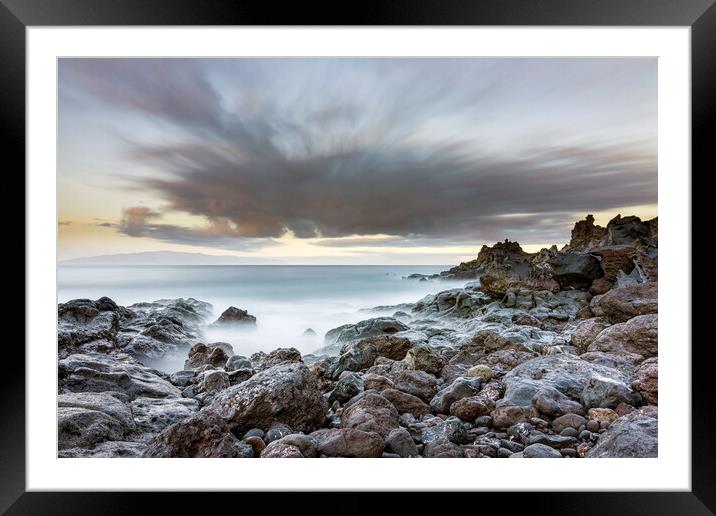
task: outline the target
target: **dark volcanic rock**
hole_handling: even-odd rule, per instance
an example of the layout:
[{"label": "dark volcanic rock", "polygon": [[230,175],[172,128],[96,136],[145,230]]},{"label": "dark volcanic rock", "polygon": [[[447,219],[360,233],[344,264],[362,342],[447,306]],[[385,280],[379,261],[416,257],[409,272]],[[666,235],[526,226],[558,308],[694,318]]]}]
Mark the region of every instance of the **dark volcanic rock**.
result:
[{"label": "dark volcanic rock", "polygon": [[407,338],[390,335],[379,335],[381,336],[370,337],[362,339],[357,342],[351,342],[343,346],[341,350],[341,355],[332,375],[337,378],[343,371],[361,371],[373,365],[375,361],[378,357],[384,357],[393,360],[400,360],[405,357],[412,344]]},{"label": "dark volcanic rock", "polygon": [[576,222],[574,228],[572,229],[570,243],[566,246],[565,250],[577,251],[580,250],[582,251],[589,250],[595,247],[600,247],[606,244],[607,233],[607,229],[594,224],[594,217],[590,214],[582,221]]},{"label": "dark volcanic rock", "polygon": [[339,351],[341,345],[362,339],[392,334],[407,330],[408,326],[394,318],[390,317],[379,317],[361,321],[357,323],[344,325],[328,331],[325,336],[326,346],[323,351],[327,353]]},{"label": "dark volcanic rock", "polygon": [[127,403],[108,393],[74,393],[62,394],[58,396],[58,446],[60,450],[74,447],[91,448],[98,443],[109,440],[114,441],[123,440],[127,434],[134,430],[136,426],[133,419],[131,410]]},{"label": "dark volcanic rock", "polygon": [[256,317],[250,314],[245,310],[231,306],[223,312],[217,320],[212,324],[216,326],[223,326],[240,325],[255,326],[256,324]]},{"label": "dark volcanic rock", "polygon": [[601,268],[599,259],[589,254],[572,252],[558,254],[549,259],[548,263],[552,269],[552,278],[559,284],[562,289],[567,288],[586,289],[590,287],[592,281],[603,276],[604,274]]}]

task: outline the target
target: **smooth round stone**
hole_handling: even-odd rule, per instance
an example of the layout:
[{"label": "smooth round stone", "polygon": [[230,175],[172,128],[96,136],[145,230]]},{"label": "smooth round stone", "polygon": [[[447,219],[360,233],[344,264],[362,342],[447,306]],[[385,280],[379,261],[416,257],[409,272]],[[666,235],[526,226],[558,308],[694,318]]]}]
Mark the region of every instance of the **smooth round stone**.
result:
[{"label": "smooth round stone", "polygon": [[560,450],[563,456],[568,457],[577,457],[577,455],[578,455],[576,450],[572,448],[564,448]]},{"label": "smooth round stone", "polygon": [[394,453],[384,452],[383,452],[381,457],[384,458],[401,458],[400,455]]},{"label": "smooth round stone", "polygon": [[277,425],[268,430],[265,435],[264,442],[268,444],[285,436],[291,433],[291,429],[284,425]]},{"label": "smooth round stone", "polygon": [[473,431],[479,435],[484,435],[490,432],[488,427],[477,427],[479,428],[475,428]]},{"label": "smooth round stone", "polygon": [[499,432],[501,433],[495,433],[494,437],[498,439],[506,439],[510,436],[508,434],[504,432]]},{"label": "smooth round stone", "polygon": [[591,432],[596,432],[599,430],[600,426],[599,422],[595,420],[591,420],[587,422],[586,428]]},{"label": "smooth round stone", "polygon": [[604,421],[600,421],[600,429],[601,429],[605,430],[609,428],[610,424],[609,421],[603,420]]},{"label": "smooth round stone", "polygon": [[257,437],[263,440],[266,434],[264,431],[258,428],[252,428],[244,434],[243,438],[244,440],[248,438],[249,437]]},{"label": "smooth round stone", "polygon": [[569,427],[563,429],[560,433],[561,436],[570,437],[578,437],[579,433],[576,429]]},{"label": "smooth round stone", "polygon": [[591,432],[588,430],[583,430],[583,431],[579,433],[579,439],[585,441],[590,440],[592,437],[592,432]]}]

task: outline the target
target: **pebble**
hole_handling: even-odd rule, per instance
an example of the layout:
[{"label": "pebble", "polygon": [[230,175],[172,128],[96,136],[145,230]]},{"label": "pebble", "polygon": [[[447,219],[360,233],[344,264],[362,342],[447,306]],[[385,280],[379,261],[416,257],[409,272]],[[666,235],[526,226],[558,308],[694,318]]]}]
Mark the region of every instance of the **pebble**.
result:
[{"label": "pebble", "polygon": [[266,435],[264,431],[258,428],[252,428],[244,434],[243,439],[245,440],[250,437],[257,437],[263,440],[264,436]]},{"label": "pebble", "polygon": [[474,424],[478,427],[490,427],[492,424],[492,420],[491,416],[487,415],[483,415],[475,419]]},{"label": "pebble", "polygon": [[590,431],[591,432],[596,432],[599,430],[600,426],[599,422],[595,420],[591,420],[587,422],[586,429]]},{"label": "pebble", "polygon": [[588,430],[584,430],[580,432],[578,437],[579,437],[580,440],[585,441],[590,440],[592,437],[592,432],[591,432]]},{"label": "pebble", "polygon": [[499,448],[497,452],[497,456],[500,458],[507,458],[513,455],[513,452],[506,448]]},{"label": "pebble", "polygon": [[572,448],[562,448],[564,449],[560,450],[563,456],[570,457],[577,457],[578,455],[576,449]]}]

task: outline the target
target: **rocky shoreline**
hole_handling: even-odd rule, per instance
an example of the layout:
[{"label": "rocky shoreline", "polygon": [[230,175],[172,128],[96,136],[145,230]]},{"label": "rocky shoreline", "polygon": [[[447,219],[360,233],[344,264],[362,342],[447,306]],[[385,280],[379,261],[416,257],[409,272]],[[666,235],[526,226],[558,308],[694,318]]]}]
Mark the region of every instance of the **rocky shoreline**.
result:
[{"label": "rocky shoreline", "polygon": [[[658,381],[658,221],[616,216],[604,229],[590,216],[575,224],[569,245],[528,254],[515,242],[504,241],[481,249],[476,259],[429,278],[414,274],[409,280],[465,279],[466,286],[441,291],[412,303],[366,310],[368,319],[327,331],[322,348],[303,356],[288,344],[269,353],[238,356],[228,343],[205,343],[202,331],[210,325],[255,325],[257,319],[245,310],[230,307],[216,322],[209,321],[212,305],[193,299],[162,300],[123,307],[108,298],[74,300],[58,305],[58,457],[386,457],[549,458],[653,457],[657,455]],[[150,366],[169,353],[185,357],[184,370],[164,372]]]}]

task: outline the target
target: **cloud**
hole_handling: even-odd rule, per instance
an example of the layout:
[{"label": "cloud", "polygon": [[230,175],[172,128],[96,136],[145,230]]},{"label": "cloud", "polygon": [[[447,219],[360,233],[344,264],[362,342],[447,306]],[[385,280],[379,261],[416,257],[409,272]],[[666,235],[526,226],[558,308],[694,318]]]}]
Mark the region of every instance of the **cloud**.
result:
[{"label": "cloud", "polygon": [[[655,60],[442,59],[438,60],[269,60],[116,59],[112,60],[62,60],[60,70],[61,89],[139,121],[171,127],[170,136],[148,139],[126,134],[126,159],[157,172],[135,179],[134,190],[151,195],[164,206],[161,213],[142,206],[126,208],[117,229],[125,235],[204,245],[256,245],[257,240],[278,238],[289,232],[299,238],[321,238],[313,245],[326,247],[439,245],[519,237],[533,242],[560,241],[567,237],[575,215],[657,202]],[[206,219],[206,227],[191,228],[168,224],[173,211]],[[369,235],[388,235],[383,243]]]},{"label": "cloud", "polygon": [[[99,225],[106,227],[116,227],[119,233],[133,237],[153,238],[158,240],[188,245],[196,245],[222,247],[229,249],[253,249],[265,246],[267,242],[246,238],[236,232],[231,222],[225,219],[215,218],[203,227],[187,227],[157,222],[157,220],[162,218],[162,214],[147,207],[138,206],[124,209],[119,224],[104,223]],[[273,246],[281,243],[272,242]]]},{"label": "cloud", "polygon": [[68,226],[72,224],[74,222],[72,221],[59,221],[58,224],[60,226]]}]

